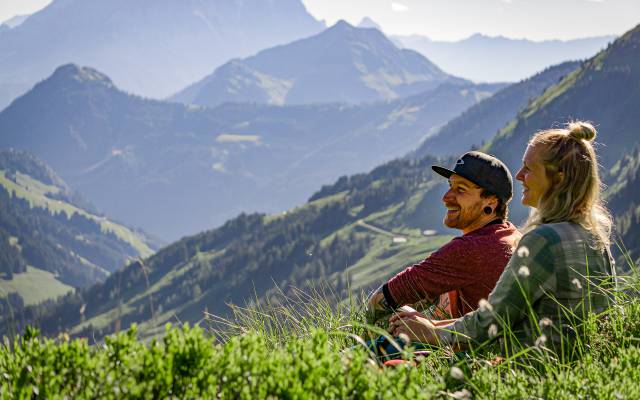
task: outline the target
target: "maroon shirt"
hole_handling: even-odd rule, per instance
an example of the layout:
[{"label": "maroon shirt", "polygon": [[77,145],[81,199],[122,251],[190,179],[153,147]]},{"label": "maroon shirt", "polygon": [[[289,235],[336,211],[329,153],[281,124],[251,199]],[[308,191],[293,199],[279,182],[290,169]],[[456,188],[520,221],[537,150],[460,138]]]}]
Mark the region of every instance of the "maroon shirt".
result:
[{"label": "maroon shirt", "polygon": [[389,293],[397,305],[412,304],[425,299],[434,302],[439,296],[449,293],[449,298],[457,304],[450,304],[452,317],[458,317],[476,309],[480,300],[487,297],[493,288],[510,258],[518,240],[522,236],[511,222],[491,223],[481,228],[454,239],[430,255],[423,261],[407,268],[389,280],[387,284]]}]

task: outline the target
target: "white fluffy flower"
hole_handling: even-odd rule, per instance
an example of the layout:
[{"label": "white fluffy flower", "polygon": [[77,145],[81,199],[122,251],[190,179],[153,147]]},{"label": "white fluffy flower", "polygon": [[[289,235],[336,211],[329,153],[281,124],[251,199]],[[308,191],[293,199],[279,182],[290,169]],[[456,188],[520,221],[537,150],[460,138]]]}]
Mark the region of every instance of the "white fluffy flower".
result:
[{"label": "white fluffy flower", "polygon": [[493,324],[491,324],[488,329],[488,335],[490,338],[494,338],[498,333],[498,329],[497,325]]},{"label": "white fluffy flower", "polygon": [[524,265],[519,268],[518,273],[520,276],[525,277],[525,278],[530,276],[530,271],[528,267]]},{"label": "white fluffy flower", "polygon": [[472,399],[471,398],[471,392],[470,392],[466,389],[462,389],[462,390],[451,393],[450,396],[455,399],[462,400]]},{"label": "white fluffy flower", "polygon": [[458,367],[455,366],[451,368],[450,373],[451,377],[457,380],[463,380],[464,378],[464,374],[462,370]]},{"label": "white fluffy flower", "polygon": [[546,335],[542,334],[541,336],[537,338],[535,342],[535,346],[540,347],[544,345],[547,341],[547,339]]},{"label": "white fluffy flower", "polygon": [[485,311],[489,311],[489,312],[493,311],[493,306],[484,298],[480,300],[478,304],[480,310],[484,312]]},{"label": "white fluffy flower", "polygon": [[517,250],[517,254],[520,258],[524,258],[528,257],[530,253],[528,248],[525,246],[520,246]]},{"label": "white fluffy flower", "polygon": [[552,320],[546,316],[539,321],[539,325],[541,329],[552,325]]},{"label": "white fluffy flower", "polygon": [[582,285],[579,279],[577,278],[573,278],[571,282],[577,289],[582,289]]},{"label": "white fluffy flower", "polygon": [[408,335],[404,333],[400,333],[398,336],[399,339],[405,343],[403,344],[409,344],[411,343],[410,339]]}]

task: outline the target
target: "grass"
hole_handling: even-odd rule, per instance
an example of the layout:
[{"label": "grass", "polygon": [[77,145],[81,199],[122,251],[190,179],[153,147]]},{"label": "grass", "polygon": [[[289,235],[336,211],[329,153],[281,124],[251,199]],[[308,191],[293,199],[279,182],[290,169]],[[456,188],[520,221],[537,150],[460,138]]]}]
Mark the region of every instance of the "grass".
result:
[{"label": "grass", "polygon": [[31,266],[27,266],[27,271],[23,273],[15,273],[12,280],[8,280],[0,279],[0,297],[4,297],[11,292],[16,292],[21,295],[26,305],[33,305],[45,300],[54,298],[72,291],[74,288],[57,280],[55,275],[49,272]]},{"label": "grass", "polygon": [[453,355],[443,348],[421,357],[417,365],[405,364],[395,368],[383,367],[358,345],[372,327],[364,326],[360,306],[364,299],[351,296],[347,302],[336,301],[339,297],[327,287],[319,286],[307,292],[299,291],[290,296],[283,296],[277,304],[233,308],[234,318],[222,319],[210,316],[210,329],[167,326],[164,335],[147,343],[137,340],[137,328],[107,338],[103,344],[92,347],[83,340],[71,340],[65,334],[53,339],[39,339],[35,330],[27,330],[24,336],[13,341],[5,340],[0,347],[0,398],[156,398],[289,399],[398,398],[402,399],[537,398],[570,399],[580,398],[631,399],[640,397],[640,302],[637,296],[640,285],[634,278],[624,291],[617,293],[617,303],[604,318],[591,315],[585,323],[585,347],[589,350],[578,359],[562,362],[534,348],[525,357],[513,356],[498,362],[496,348],[489,347],[462,355]]}]

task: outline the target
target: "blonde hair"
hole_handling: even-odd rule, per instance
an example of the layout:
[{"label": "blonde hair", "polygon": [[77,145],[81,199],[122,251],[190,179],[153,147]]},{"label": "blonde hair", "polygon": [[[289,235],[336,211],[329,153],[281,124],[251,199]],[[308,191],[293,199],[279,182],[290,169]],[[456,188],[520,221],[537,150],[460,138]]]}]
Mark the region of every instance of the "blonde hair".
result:
[{"label": "blonde hair", "polygon": [[[559,222],[573,222],[581,225],[592,234],[595,248],[602,249],[610,245],[612,219],[604,205],[601,196],[602,185],[598,171],[598,163],[592,142],[598,133],[591,123],[580,121],[569,122],[564,129],[553,129],[537,132],[530,141],[528,146],[540,148],[539,154],[551,184],[550,188],[541,198],[537,209],[533,209],[525,225],[525,231],[541,224]],[[563,174],[562,179],[558,179],[558,172]]]}]

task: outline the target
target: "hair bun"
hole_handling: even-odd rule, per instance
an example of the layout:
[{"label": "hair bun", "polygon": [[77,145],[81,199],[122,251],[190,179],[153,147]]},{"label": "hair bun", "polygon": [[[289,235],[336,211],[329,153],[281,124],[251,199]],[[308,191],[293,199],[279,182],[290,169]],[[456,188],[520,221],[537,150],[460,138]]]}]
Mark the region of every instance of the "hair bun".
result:
[{"label": "hair bun", "polygon": [[593,125],[591,123],[582,121],[575,121],[568,124],[567,128],[569,131],[569,135],[575,139],[580,140],[592,141],[595,139],[597,132]]}]

